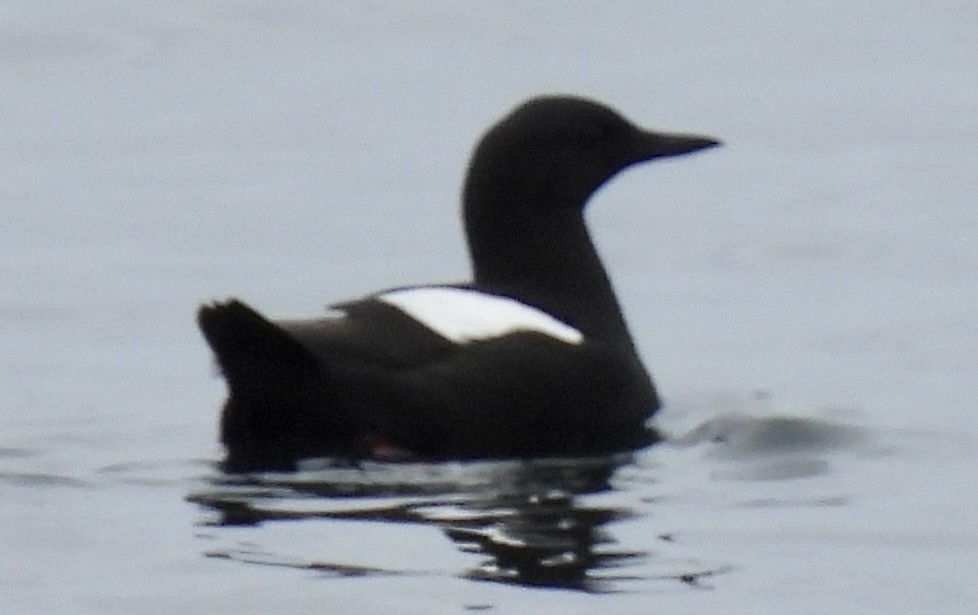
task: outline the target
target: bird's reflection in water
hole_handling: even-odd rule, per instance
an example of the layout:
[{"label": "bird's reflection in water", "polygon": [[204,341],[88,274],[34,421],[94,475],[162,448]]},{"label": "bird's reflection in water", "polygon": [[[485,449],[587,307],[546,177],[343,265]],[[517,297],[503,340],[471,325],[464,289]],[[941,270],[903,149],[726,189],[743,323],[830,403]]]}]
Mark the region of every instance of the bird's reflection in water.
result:
[{"label": "bird's reflection in water", "polygon": [[[624,509],[594,505],[598,494],[613,490],[609,479],[630,456],[597,458],[438,464],[371,464],[358,467],[322,467],[288,475],[214,476],[205,488],[188,498],[215,514],[205,523],[212,526],[253,526],[269,522],[319,518],[432,524],[438,527],[465,552],[483,555],[480,565],[462,574],[470,578],[536,587],[550,587],[599,592],[612,590],[611,583],[627,577],[615,574],[613,570],[645,554],[618,548],[605,526],[632,513]],[[389,571],[314,563],[291,564],[280,559],[212,551],[208,555],[275,565],[290,565],[342,574],[411,574],[407,571]]]}]

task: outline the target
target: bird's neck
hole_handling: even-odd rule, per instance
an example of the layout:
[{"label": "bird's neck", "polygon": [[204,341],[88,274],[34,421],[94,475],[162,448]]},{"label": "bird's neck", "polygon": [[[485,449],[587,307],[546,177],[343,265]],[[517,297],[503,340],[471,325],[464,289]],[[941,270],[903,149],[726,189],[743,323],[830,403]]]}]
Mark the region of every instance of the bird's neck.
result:
[{"label": "bird's neck", "polygon": [[506,212],[512,205],[508,203],[497,208],[480,202],[480,208],[466,207],[465,220],[475,285],[509,295],[545,311],[581,330],[584,335],[614,343],[630,343],[630,338],[613,289],[589,235],[580,209],[565,209],[554,211],[534,207],[532,203],[522,203],[516,211]]}]

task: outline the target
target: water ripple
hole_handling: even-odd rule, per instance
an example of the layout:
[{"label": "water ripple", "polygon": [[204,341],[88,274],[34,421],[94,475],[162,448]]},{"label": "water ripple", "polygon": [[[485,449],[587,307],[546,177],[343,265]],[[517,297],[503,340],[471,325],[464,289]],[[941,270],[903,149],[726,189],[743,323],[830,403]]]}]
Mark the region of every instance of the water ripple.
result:
[{"label": "water ripple", "polygon": [[[202,489],[187,497],[206,513],[200,523],[207,537],[222,540],[224,528],[262,528],[275,523],[320,520],[429,526],[438,528],[461,552],[479,558],[476,564],[454,574],[463,578],[541,588],[558,588],[592,592],[621,591],[626,583],[638,580],[668,580],[696,586],[695,580],[722,572],[723,566],[658,561],[658,566],[646,566],[654,554],[620,546],[609,528],[638,514],[624,498],[611,499],[597,496],[613,493],[611,478],[621,466],[631,463],[631,456],[600,458],[436,464],[366,464],[356,467],[331,466],[324,462],[320,467],[293,474],[217,475]],[[422,561],[417,568],[327,562],[314,555],[285,554],[259,545],[260,535],[249,535],[249,542],[207,549],[205,556],[253,564],[291,567],[333,576],[418,575],[439,573],[426,570]]]}]

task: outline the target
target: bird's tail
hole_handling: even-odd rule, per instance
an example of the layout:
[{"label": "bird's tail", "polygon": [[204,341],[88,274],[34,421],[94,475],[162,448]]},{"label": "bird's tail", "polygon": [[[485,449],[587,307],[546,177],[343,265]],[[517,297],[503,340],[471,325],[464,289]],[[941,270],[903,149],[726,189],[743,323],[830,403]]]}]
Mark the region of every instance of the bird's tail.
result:
[{"label": "bird's tail", "polygon": [[213,350],[218,364],[227,382],[229,394],[221,419],[221,439],[227,449],[225,468],[231,471],[246,471],[252,469],[291,469],[296,450],[304,447],[300,444],[305,424],[316,411],[313,406],[314,390],[321,382],[318,363],[306,349],[283,329],[242,302],[233,300],[202,306],[198,313],[198,323],[205,338]]},{"label": "bird's tail", "polygon": [[260,379],[267,379],[270,373],[281,372],[296,375],[316,370],[317,364],[311,354],[283,329],[242,302],[234,299],[225,302],[202,306],[198,313],[198,323],[205,338],[214,352],[218,363],[231,388]]}]

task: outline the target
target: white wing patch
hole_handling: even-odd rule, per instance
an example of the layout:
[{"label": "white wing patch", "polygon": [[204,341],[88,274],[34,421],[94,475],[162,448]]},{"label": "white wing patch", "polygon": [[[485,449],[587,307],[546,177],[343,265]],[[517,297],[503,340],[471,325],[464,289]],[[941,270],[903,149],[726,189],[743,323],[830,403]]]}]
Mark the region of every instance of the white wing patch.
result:
[{"label": "white wing patch", "polygon": [[445,338],[460,344],[478,340],[489,339],[520,331],[531,331],[545,334],[569,344],[581,344],[584,338],[581,332],[544,312],[513,299],[474,290],[445,287],[421,287],[390,291],[377,295],[378,299],[396,307]]}]

